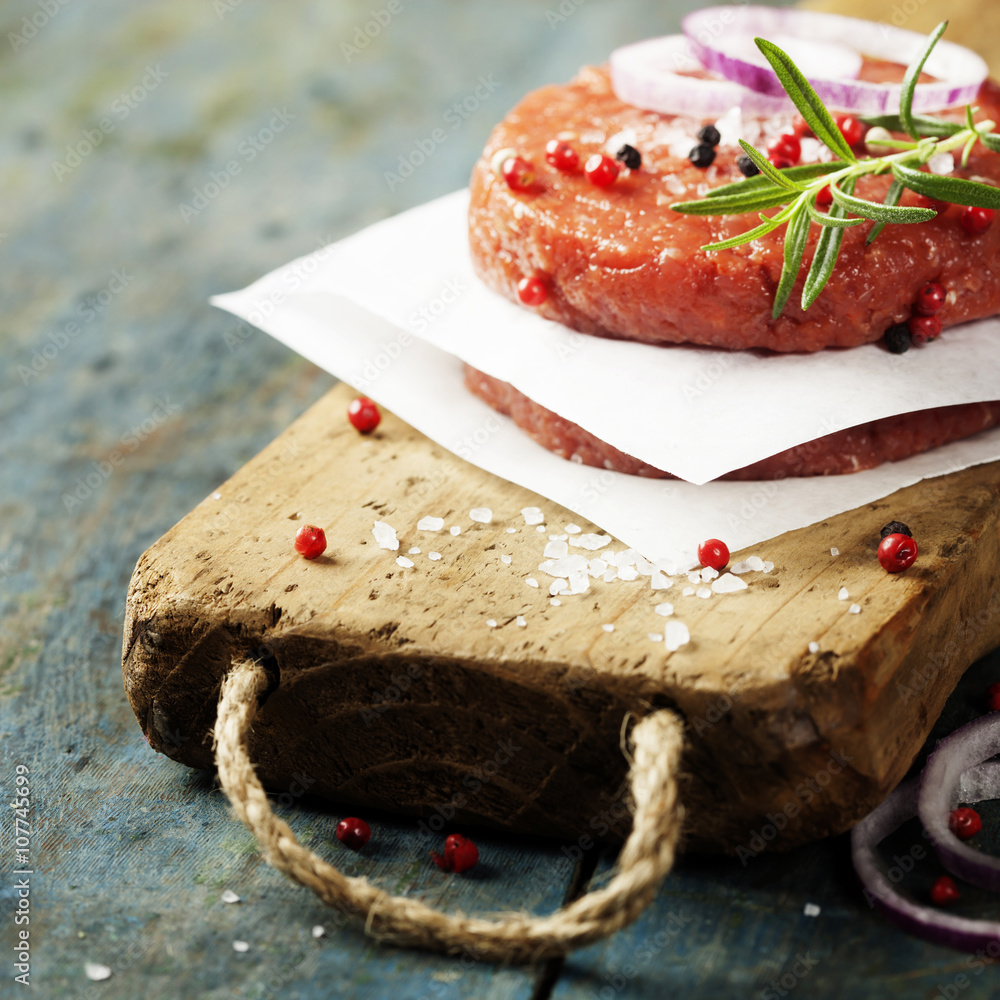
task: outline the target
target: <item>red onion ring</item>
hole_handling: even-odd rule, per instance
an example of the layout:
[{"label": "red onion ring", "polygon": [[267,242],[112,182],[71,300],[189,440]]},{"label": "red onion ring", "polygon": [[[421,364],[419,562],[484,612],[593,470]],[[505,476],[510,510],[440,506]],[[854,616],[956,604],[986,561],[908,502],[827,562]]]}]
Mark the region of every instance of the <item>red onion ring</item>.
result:
[{"label": "red onion ring", "polygon": [[704,72],[704,68],[695,56],[689,41],[683,34],[645,40],[616,49],[610,56],[611,81],[615,94],[621,101],[641,108],[666,114],[683,114],[698,117],[717,118],[736,106],[748,114],[766,116],[795,110],[793,104],[782,91],[780,97],[769,96],[723,78],[706,79],[682,73]]},{"label": "red onion ring", "polygon": [[[870,903],[901,929],[936,943],[972,952],[1000,941],[1000,922],[970,919],[953,915],[936,908],[920,905],[901,895],[879,869],[876,851],[877,845],[906,821],[917,814],[918,780],[914,779],[899,786],[882,804],[855,826],[851,833],[852,860]],[[994,771],[986,780],[991,796],[998,776]],[[965,795],[964,801],[980,801],[973,795]],[[970,784],[982,779],[982,775],[973,775]]]},{"label": "red onion ring", "polygon": [[[989,713],[957,730],[941,742],[929,758],[921,776],[918,803],[918,813],[944,867],[954,874],[973,884],[994,891],[1000,891],[1000,858],[986,854],[967,845],[952,833],[948,825],[949,814],[959,801],[980,801],[982,797],[1000,798],[996,786],[996,769],[977,769],[980,785],[973,787],[963,776],[977,765],[1000,752],[1000,713]],[[985,790],[986,796],[972,797]]]},{"label": "red onion ring", "polygon": [[[822,39],[827,43],[845,46],[868,56],[909,64],[924,47],[928,39],[919,33],[849,17],[797,9],[778,9],[760,6],[703,8],[686,16],[681,25],[691,42],[693,51],[704,67],[740,84],[770,95],[783,93],[780,82],[769,66],[763,66],[731,54],[740,49],[740,36],[773,38],[781,35],[804,39]],[[918,114],[964,105],[973,101],[989,71],[985,61],[970,49],[942,40],[937,43],[924,69],[939,80],[916,85],[912,108]],[[901,86],[848,79],[837,74],[827,75],[808,65],[802,68],[819,97],[831,109],[868,115],[893,113],[898,109]]]}]

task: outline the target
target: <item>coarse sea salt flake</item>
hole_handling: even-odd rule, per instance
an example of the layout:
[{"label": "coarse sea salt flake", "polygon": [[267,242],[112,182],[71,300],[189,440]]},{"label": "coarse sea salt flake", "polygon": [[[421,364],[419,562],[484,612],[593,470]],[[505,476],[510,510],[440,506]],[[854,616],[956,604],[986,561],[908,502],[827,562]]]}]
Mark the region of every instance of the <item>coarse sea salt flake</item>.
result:
[{"label": "coarse sea salt flake", "polygon": [[399,556],[396,560],[397,565],[403,568],[411,568],[414,566],[414,562],[406,556]]},{"label": "coarse sea salt flake", "polygon": [[313,925],[311,932],[313,938],[318,939],[324,937],[326,933],[325,927],[322,925]]},{"label": "coarse sea salt flake", "polygon": [[658,643],[663,642],[664,638],[662,634],[658,633],[648,633],[648,637],[651,642]]},{"label": "coarse sea salt flake", "polygon": [[672,586],[673,581],[661,572],[657,571],[652,574],[650,579],[652,590],[665,590]]},{"label": "coarse sea salt flake", "polygon": [[223,903],[230,904],[240,903],[241,899],[234,891],[227,889],[222,892],[220,899]]},{"label": "coarse sea salt flake", "polygon": [[746,560],[748,567],[753,571],[765,571],[765,564],[759,556],[753,555]]},{"label": "coarse sea salt flake", "polygon": [[564,531],[568,534],[579,534],[582,530],[578,525],[574,524],[568,524],[564,526]]},{"label": "coarse sea salt flake", "polygon": [[512,561],[512,557],[508,554],[505,553],[500,555],[501,562],[507,565],[510,565]]},{"label": "coarse sea salt flake", "polygon": [[569,544],[589,550],[594,551],[602,549],[613,541],[609,535],[604,534],[600,535],[592,533],[584,533],[575,536],[569,540]]},{"label": "coarse sea salt flake", "polygon": [[701,570],[701,580],[704,582],[710,582],[716,579],[719,575],[719,571],[712,567],[706,567]]},{"label": "coarse sea salt flake", "polygon": [[372,533],[381,549],[399,550],[399,542],[397,538],[395,529],[384,521],[376,520],[373,527]]},{"label": "coarse sea salt flake", "polygon": [[568,555],[558,559],[545,560],[539,565],[538,569],[547,575],[554,577],[567,577],[572,573],[586,572],[588,568],[588,562],[586,558],[580,555]]},{"label": "coarse sea salt flake", "polygon": [[539,583],[534,577],[528,577],[524,579],[527,586],[534,588],[539,588]]},{"label": "coarse sea salt flake", "polygon": [[690,640],[690,634],[688,628],[683,622],[672,620],[666,624],[664,641],[668,650],[672,652],[677,650],[682,646],[687,644]]},{"label": "coarse sea salt flake", "polygon": [[601,627],[604,632],[609,633],[614,632],[615,628],[614,624],[603,624]]},{"label": "coarse sea salt flake", "polygon": [[632,581],[636,580],[639,574],[635,568],[631,566],[618,566],[618,578],[623,581]]},{"label": "coarse sea salt flake", "polygon": [[517,528],[513,527],[509,527],[506,529],[506,533],[511,534],[513,534],[517,532]]},{"label": "coarse sea salt flake", "polygon": [[811,654],[817,654],[820,649],[819,643],[815,641],[811,641],[808,645],[808,649]]},{"label": "coarse sea salt flake", "polygon": [[536,532],[540,533],[544,533],[546,529],[544,525],[542,524],[543,525],[538,525],[536,528]]},{"label": "coarse sea salt flake", "polygon": [[694,595],[695,591],[693,587],[689,586],[683,589],[682,594],[684,596],[690,596]]},{"label": "coarse sea salt flake", "polygon": [[848,609],[849,613],[854,614],[858,614],[862,611],[861,606],[856,603],[852,603]]},{"label": "coarse sea salt flake", "polygon": [[804,906],[803,912],[804,916],[811,917],[818,917],[821,912],[821,908],[819,905],[809,902],[807,902]]},{"label": "coarse sea salt flake", "polygon": [[766,574],[770,573],[774,568],[774,563],[770,561],[764,561],[762,567],[762,572]]},{"label": "coarse sea salt flake", "polygon": [[517,627],[525,627],[527,623],[524,616],[518,615],[515,620]]},{"label": "coarse sea salt flake", "polygon": [[603,580],[606,584],[612,582],[618,578],[618,567],[611,566],[604,572]]},{"label": "coarse sea salt flake", "polygon": [[470,509],[470,519],[475,522],[488,524],[492,522],[493,514],[491,509],[487,507],[482,507]]},{"label": "coarse sea salt flake", "polygon": [[485,624],[490,628],[497,628],[497,621],[494,619],[488,619]]},{"label": "coarse sea salt flake", "polygon": [[[589,575],[586,569],[579,571],[569,573],[569,585],[568,594],[574,594],[586,593],[589,589],[590,583]],[[567,590],[562,593],[567,593]]]},{"label": "coarse sea salt flake", "polygon": [[693,584],[696,583],[700,583],[701,581],[700,571],[696,570],[688,571],[687,575],[688,581]]},{"label": "coarse sea salt flake", "polygon": [[733,574],[741,575],[752,570],[746,561],[742,560],[732,564],[729,571]]},{"label": "coarse sea salt flake", "polygon": [[840,555],[839,548],[835,547],[831,547],[830,552],[831,557],[836,557]]},{"label": "coarse sea salt flake", "polygon": [[452,536],[456,536],[460,534],[462,529],[460,525],[455,525],[450,528],[449,531]]},{"label": "coarse sea salt flake", "polygon": [[552,597],[549,602],[551,606],[561,606],[562,603],[557,597]]},{"label": "coarse sea salt flake", "polygon": [[664,602],[655,606],[654,610],[656,614],[666,617],[672,615],[674,611],[674,605],[668,602]]},{"label": "coarse sea salt flake", "polygon": [[941,176],[945,176],[951,174],[955,168],[955,161],[953,155],[949,152],[941,152],[931,157],[927,164],[930,173]]},{"label": "coarse sea salt flake", "polygon": [[233,950],[239,953],[244,953],[249,951],[250,946],[248,942],[241,940],[234,940],[232,943]]},{"label": "coarse sea salt flake", "polygon": [[543,524],[544,516],[539,507],[526,507],[520,511],[525,520],[525,524],[530,526]]},{"label": "coarse sea salt flake", "polygon": [[718,594],[734,593],[741,590],[747,590],[748,584],[739,577],[727,573],[714,580],[711,586],[713,591]]},{"label": "coarse sea salt flake", "polygon": [[428,558],[433,561],[440,560],[442,558],[440,553],[435,551],[430,551],[428,554]]},{"label": "coarse sea salt flake", "polygon": [[87,962],[85,965],[85,974],[88,979],[95,982],[106,980],[111,976],[112,972],[111,968],[105,965],[98,963]]},{"label": "coarse sea salt flake", "polygon": [[697,596],[701,599],[706,599],[710,598],[712,594],[712,590],[707,587],[700,587],[697,591]]},{"label": "coarse sea salt flake", "polygon": [[592,577],[597,578],[603,576],[608,569],[608,565],[606,561],[598,557],[588,560],[588,571]]},{"label": "coarse sea salt flake", "polygon": [[841,587],[838,593],[838,600],[845,600],[849,599],[849,593],[846,587]]},{"label": "coarse sea salt flake", "polygon": [[556,595],[562,592],[568,585],[568,579],[560,578],[555,580],[550,584],[549,591],[550,595]]},{"label": "coarse sea salt flake", "polygon": [[409,548],[408,553],[412,555],[415,554],[421,554],[421,549],[417,546]]},{"label": "coarse sea salt flake", "polygon": [[444,519],[439,517],[429,516],[425,516],[418,521],[417,526],[417,530],[428,531],[438,531],[442,529],[444,525]]},{"label": "coarse sea salt flake", "polygon": [[558,559],[566,556],[569,551],[569,547],[566,541],[558,539],[551,539],[544,548],[543,556],[548,559]]}]

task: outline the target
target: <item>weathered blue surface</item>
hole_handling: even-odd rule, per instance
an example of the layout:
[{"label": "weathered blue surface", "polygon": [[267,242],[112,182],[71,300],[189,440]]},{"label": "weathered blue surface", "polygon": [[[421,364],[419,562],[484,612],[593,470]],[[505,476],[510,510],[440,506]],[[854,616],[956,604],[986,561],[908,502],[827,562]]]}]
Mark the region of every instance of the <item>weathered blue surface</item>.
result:
[{"label": "weathered blue surface", "polygon": [[[640,925],[569,960],[564,971],[500,969],[374,946],[354,928],[336,932],[330,911],[263,863],[210,779],[150,753],[126,704],[118,666],[126,583],[138,554],[325,391],[331,379],[275,344],[206,306],[208,294],[241,286],[277,265],[379,218],[461,186],[492,124],[525,90],[601,59],[616,43],[674,28],[681,7],[635,0],[568,2],[408,0],[362,51],[345,52],[381,1],[328,3],[177,0],[172,4],[23,2],[0,9],[0,180],[4,193],[0,233],[3,375],[0,393],[0,783],[11,798],[18,764],[31,781],[31,981],[39,997],[466,997],[593,996],[662,996],[670,986],[690,997],[753,996],[806,950],[821,962],[794,987],[801,996],[928,996],[960,972],[965,957],[908,940],[867,911],[851,878],[843,839],[751,863],[687,859]],[[472,877],[446,878],[426,860],[433,842],[412,823],[374,817],[372,848],[353,856],[332,840],[336,809],[300,798],[287,810],[299,835],[349,870],[448,907],[553,909],[570,886],[572,867],[561,847],[480,835],[484,864]],[[2,819],[0,996],[14,995],[10,906],[16,904],[13,816]],[[447,132],[426,163],[398,184],[384,175],[438,127]],[[495,90],[456,127],[444,115],[474,92],[483,76]],[[111,965],[113,978],[95,985],[83,976],[87,960]],[[650,958],[617,989],[614,970],[649,950]],[[680,933],[657,945],[672,913],[686,918]],[[961,995],[989,996],[985,974]],[[824,906],[816,920],[800,915],[805,900]],[[224,887],[244,897],[238,906],[219,902]],[[328,936],[313,940],[312,925],[326,924]]]}]

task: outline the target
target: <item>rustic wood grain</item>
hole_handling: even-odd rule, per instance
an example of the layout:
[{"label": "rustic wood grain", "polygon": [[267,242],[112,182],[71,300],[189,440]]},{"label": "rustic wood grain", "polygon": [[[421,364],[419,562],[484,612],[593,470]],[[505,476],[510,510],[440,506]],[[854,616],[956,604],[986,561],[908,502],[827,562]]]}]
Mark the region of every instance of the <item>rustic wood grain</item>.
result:
[{"label": "rustic wood grain", "polygon": [[[129,591],[123,672],[130,700],[152,747],[194,767],[211,767],[210,729],[219,681],[234,656],[266,655],[275,683],[256,726],[253,751],[265,781],[284,787],[297,769],[321,774],[318,794],[428,817],[455,806],[457,818],[483,820],[514,830],[568,835],[624,830],[625,810],[615,807],[625,765],[618,746],[623,717],[663,705],[676,706],[688,720],[688,837],[697,846],[745,850],[772,814],[783,814],[768,844],[784,847],[846,829],[900,780],[964,668],[1000,641],[996,580],[1000,542],[1000,462],[921,483],[882,501],[770,541],[755,550],[776,564],[772,573],[748,573],[749,590],[706,600],[682,595],[683,575],[666,591],[650,591],[648,581],[593,583],[590,592],[551,605],[540,563],[546,539],[574,518],[556,505],[454,458],[389,413],[372,437],[359,436],[343,417],[353,390],[342,384],[142,556]],[[905,574],[886,575],[875,558],[879,527],[892,518],[906,519],[921,543],[920,561]],[[295,556],[291,537],[304,520],[325,526],[332,548],[314,563]],[[648,637],[667,623],[652,608],[667,599],[693,639],[674,654]],[[371,535],[376,518],[398,529],[401,555],[416,544],[415,568],[402,569]],[[524,525],[519,510],[536,505],[548,514],[545,533]],[[464,776],[495,758],[496,774],[469,791]],[[418,532],[416,522],[427,513],[446,519],[441,533]],[[483,505],[494,511],[490,525],[471,522],[468,511]]]}]

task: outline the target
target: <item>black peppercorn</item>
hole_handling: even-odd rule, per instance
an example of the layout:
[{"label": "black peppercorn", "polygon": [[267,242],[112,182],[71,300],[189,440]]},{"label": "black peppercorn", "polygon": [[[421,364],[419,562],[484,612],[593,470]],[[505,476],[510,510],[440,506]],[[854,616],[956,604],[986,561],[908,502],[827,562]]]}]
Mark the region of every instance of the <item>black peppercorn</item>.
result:
[{"label": "black peppercorn", "polygon": [[615,156],[616,160],[620,161],[630,170],[636,170],[640,168],[642,160],[641,155],[637,149],[631,145],[625,143],[617,152]]},{"label": "black peppercorn", "polygon": [[912,340],[908,325],[904,323],[900,323],[888,328],[884,335],[884,342],[887,349],[890,353],[897,354],[901,354],[906,352],[910,348]]},{"label": "black peppercorn", "polygon": [[707,125],[698,131],[697,136],[698,140],[702,143],[714,147],[720,143],[721,139],[721,135],[718,129],[713,125]]},{"label": "black peppercorn", "polygon": [[712,146],[705,144],[700,144],[692,149],[689,154],[689,159],[694,166],[701,168],[706,168],[711,165],[715,158],[716,152]]},{"label": "black peppercorn", "polygon": [[757,166],[750,157],[744,154],[737,158],[737,165],[743,175],[748,178],[758,175],[760,172]]},{"label": "black peppercorn", "polygon": [[896,533],[906,535],[912,538],[912,532],[906,524],[898,521],[891,521],[880,529],[880,538],[884,539],[887,535]]}]

